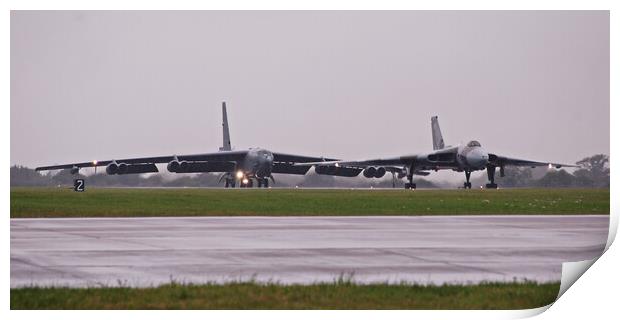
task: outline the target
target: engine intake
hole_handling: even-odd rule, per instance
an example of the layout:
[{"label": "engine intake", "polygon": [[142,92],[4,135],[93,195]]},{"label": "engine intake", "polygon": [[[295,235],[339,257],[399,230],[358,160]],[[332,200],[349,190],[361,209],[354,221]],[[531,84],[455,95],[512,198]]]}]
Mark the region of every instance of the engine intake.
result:
[{"label": "engine intake", "polygon": [[128,172],[128,168],[129,168],[128,164],[124,163],[120,163],[119,165],[118,163],[118,169],[117,174],[126,174]]},{"label": "engine intake", "polygon": [[113,175],[118,173],[118,166],[114,161],[106,166],[106,173],[110,175]]},{"label": "engine intake", "polygon": [[367,168],[363,170],[363,173],[364,177],[369,178],[380,178],[384,176],[386,172],[386,169],[383,167],[367,167]]},{"label": "engine intake", "polygon": [[381,167],[377,168],[377,169],[375,173],[375,177],[374,175],[375,178],[379,178],[383,177],[386,173],[386,169],[384,167]]},{"label": "engine intake", "polygon": [[180,164],[178,161],[174,160],[168,163],[167,168],[168,171],[174,173],[178,171],[180,166]]},{"label": "engine intake", "polygon": [[364,168],[363,173],[364,177],[369,178],[373,178],[375,176],[376,172],[377,171],[375,167],[369,167],[365,169]]},{"label": "engine intake", "polygon": [[179,165],[179,169],[178,172],[187,172],[189,171],[190,163],[189,163],[186,161],[181,161]]}]

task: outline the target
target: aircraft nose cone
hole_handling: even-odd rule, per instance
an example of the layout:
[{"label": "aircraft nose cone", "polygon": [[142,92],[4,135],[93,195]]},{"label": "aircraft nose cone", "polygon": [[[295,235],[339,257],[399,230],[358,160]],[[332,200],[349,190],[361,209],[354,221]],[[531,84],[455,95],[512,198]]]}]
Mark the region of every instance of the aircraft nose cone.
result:
[{"label": "aircraft nose cone", "polygon": [[485,167],[488,162],[489,157],[487,153],[483,150],[479,149],[475,149],[470,152],[467,156],[467,162],[473,167],[481,168]]}]

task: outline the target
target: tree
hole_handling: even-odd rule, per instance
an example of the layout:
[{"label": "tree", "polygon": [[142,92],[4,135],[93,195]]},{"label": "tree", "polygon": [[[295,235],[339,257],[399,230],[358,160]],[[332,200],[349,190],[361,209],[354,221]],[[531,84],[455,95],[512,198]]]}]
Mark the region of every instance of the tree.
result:
[{"label": "tree", "polygon": [[571,187],[575,186],[575,177],[563,169],[558,171],[550,171],[544,176],[541,179],[537,180],[535,184],[540,187]]},{"label": "tree", "polygon": [[532,172],[531,168],[527,167],[517,167],[509,166],[505,168],[505,177],[500,177],[496,172],[496,179],[498,183],[505,187],[524,187],[532,185]]},{"label": "tree", "polygon": [[576,170],[574,174],[578,186],[591,187],[610,187],[610,181],[609,156],[602,154],[598,154],[591,157],[584,158],[576,163],[581,166],[581,169]]},{"label": "tree", "polygon": [[41,175],[40,173],[32,169],[22,166],[15,165],[10,167],[10,186],[41,186],[50,185],[51,182],[48,176]]}]

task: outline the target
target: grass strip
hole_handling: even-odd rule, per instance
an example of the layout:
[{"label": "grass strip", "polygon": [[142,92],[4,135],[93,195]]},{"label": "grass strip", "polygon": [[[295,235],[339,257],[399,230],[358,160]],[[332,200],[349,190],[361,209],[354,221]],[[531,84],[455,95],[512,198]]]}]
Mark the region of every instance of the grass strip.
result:
[{"label": "grass strip", "polygon": [[10,306],[12,310],[21,309],[526,309],[544,306],[555,301],[560,286],[559,282],[538,284],[533,282],[485,283],[474,285],[452,285],[430,286],[403,284],[360,284],[338,281],[339,282],[307,285],[283,285],[271,283],[265,284],[251,282],[239,283],[194,285],[170,284],[152,288],[59,288],[30,288],[10,289]]},{"label": "grass strip", "polygon": [[187,188],[171,189],[116,189],[90,188],[85,192],[79,193],[63,188],[10,188],[10,218],[53,217],[126,217],[161,216],[257,216],[384,215],[430,215],[541,214],[609,214],[610,189],[511,189],[489,190],[364,190],[294,189],[191,189]]}]

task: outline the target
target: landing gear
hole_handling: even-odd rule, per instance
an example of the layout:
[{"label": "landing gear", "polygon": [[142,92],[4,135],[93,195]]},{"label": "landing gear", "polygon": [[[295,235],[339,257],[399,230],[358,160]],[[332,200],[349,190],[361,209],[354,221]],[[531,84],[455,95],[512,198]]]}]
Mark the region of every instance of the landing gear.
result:
[{"label": "landing gear", "polygon": [[257,178],[258,188],[265,187],[263,188],[268,188],[269,186],[269,182],[267,178]]},{"label": "landing gear", "polygon": [[413,182],[414,164],[412,163],[407,173],[407,178],[408,182],[406,183],[405,184],[405,189],[416,189],[416,184],[414,183]]},{"label": "landing gear", "polygon": [[235,188],[236,183],[234,178],[226,178],[225,181],[225,188]]},{"label": "landing gear", "polygon": [[396,172],[394,171],[390,172],[392,173],[392,188],[395,188],[396,186]]},{"label": "landing gear", "polygon": [[470,179],[471,175],[471,171],[467,170],[465,170],[466,182],[464,184],[464,188],[467,189],[471,189],[471,184]]},{"label": "landing gear", "polygon": [[240,188],[252,188],[253,186],[253,180],[249,178],[247,178],[247,181],[241,180],[240,183]]},{"label": "landing gear", "polygon": [[498,188],[497,184],[494,183],[495,171],[496,167],[494,166],[489,166],[491,165],[487,166],[487,173],[489,181],[490,182],[486,184],[486,188],[489,189],[496,189]]}]

